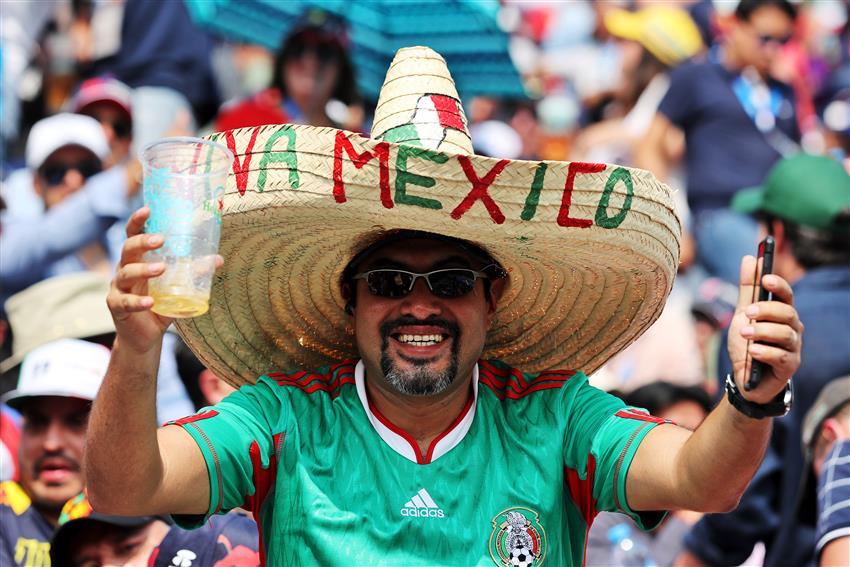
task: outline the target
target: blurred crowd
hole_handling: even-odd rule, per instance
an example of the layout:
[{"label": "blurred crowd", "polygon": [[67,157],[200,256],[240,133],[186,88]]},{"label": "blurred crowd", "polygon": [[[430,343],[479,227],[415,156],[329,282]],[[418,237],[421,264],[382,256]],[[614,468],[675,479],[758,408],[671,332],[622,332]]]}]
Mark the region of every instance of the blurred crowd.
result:
[{"label": "blurred crowd", "polygon": [[[730,363],[720,346],[735,308],[740,260],[768,233],[776,239],[775,272],[791,282],[806,333],[793,410],[777,421],[768,454],[737,510],[710,516],[676,510],[656,532],[643,534],[624,515],[600,514],[590,532],[587,565],[617,565],[625,548],[641,555],[644,565],[825,565],[850,548],[850,495],[820,478],[847,478],[850,411],[850,344],[850,0],[571,0],[562,2],[503,0],[498,17],[528,96],[520,99],[479,96],[463,99],[476,153],[504,158],[617,163],[647,169],[674,189],[684,233],[680,273],[661,318],[644,336],[591,377],[592,383],[662,417],[695,429],[721,394]],[[141,205],[140,149],[160,138],[275,123],[305,123],[368,133],[375,103],[357,90],[345,20],[331,14],[309,10],[293,23],[277,52],[217,37],[196,24],[180,0],[45,0],[37,2],[4,1],[0,13],[0,305],[0,393],[4,394],[0,424],[0,562],[4,565],[87,565],[144,563],[168,565],[258,565],[258,539],[250,517],[229,515],[190,533],[172,525],[168,518],[121,518],[93,512],[84,497],[81,466],[87,411],[106,369],[114,328],[104,301],[129,215]],[[156,416],[162,424],[225,398],[231,388],[203,366],[174,333],[168,333],[161,357]]]}]

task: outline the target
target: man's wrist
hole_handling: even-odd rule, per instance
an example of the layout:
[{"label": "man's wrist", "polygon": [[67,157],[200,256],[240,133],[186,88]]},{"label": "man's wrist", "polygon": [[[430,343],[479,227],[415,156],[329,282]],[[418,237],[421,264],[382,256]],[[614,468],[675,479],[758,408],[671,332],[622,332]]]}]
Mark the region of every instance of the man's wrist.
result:
[{"label": "man's wrist", "polygon": [[778,394],[773,400],[764,404],[755,403],[744,398],[731,375],[727,375],[726,382],[726,392],[728,401],[735,409],[749,418],[758,419],[762,419],[770,417],[780,417],[786,415],[790,409],[793,398],[793,388],[790,380],[786,385],[785,389]]}]

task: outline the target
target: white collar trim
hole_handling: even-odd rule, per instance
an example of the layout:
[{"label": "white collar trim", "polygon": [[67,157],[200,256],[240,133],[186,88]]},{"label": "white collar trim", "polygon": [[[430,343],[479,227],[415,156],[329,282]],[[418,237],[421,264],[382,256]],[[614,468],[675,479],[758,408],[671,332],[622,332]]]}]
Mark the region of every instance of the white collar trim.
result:
[{"label": "white collar trim", "polygon": [[471,404],[465,415],[449,430],[443,433],[432,446],[430,451],[431,455],[430,460],[425,460],[427,455],[417,460],[418,450],[410,436],[403,436],[389,427],[378,417],[373,413],[369,405],[365,382],[365,366],[360,359],[356,364],[354,375],[358,397],[369,420],[375,430],[384,442],[397,453],[414,463],[429,464],[447,453],[461,442],[469,430],[473,422],[477,405],[479,372],[477,363],[474,368],[472,377],[473,399]]}]

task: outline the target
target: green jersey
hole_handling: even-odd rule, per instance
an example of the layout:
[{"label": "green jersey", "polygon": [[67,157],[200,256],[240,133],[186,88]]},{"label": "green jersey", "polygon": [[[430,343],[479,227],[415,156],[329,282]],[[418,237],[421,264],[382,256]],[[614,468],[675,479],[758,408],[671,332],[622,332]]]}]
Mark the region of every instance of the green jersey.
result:
[{"label": "green jersey", "polygon": [[[622,511],[647,530],[657,526],[664,514],[631,511],[624,495],[628,468],[642,438],[662,420],[625,406],[620,400],[589,385],[583,373],[566,371],[525,374],[498,361],[479,361],[473,377],[473,394],[459,417],[422,453],[413,438],[379,413],[368,401],[363,362],[349,361],[311,373],[269,374],[235,392],[216,406],[175,422],[191,434],[204,454],[210,481],[209,515],[240,507],[253,511],[260,529],[261,549],[269,565],[500,565],[505,566],[582,565],[588,529],[598,511]],[[185,525],[199,525],[199,518],[176,518]]]}]

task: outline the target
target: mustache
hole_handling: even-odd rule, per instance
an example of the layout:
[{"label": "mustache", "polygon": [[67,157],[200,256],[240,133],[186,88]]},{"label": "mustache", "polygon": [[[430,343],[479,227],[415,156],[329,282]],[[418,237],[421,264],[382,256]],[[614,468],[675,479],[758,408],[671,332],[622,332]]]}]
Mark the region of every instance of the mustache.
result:
[{"label": "mustache", "polygon": [[40,457],[36,460],[33,466],[33,471],[37,473],[40,470],[44,468],[45,462],[58,460],[64,463],[61,463],[74,472],[79,472],[81,469],[80,463],[76,460],[63,453],[57,453],[55,454],[47,454]]},{"label": "mustache", "polygon": [[459,326],[456,322],[435,316],[431,316],[425,319],[419,319],[412,316],[404,316],[384,322],[379,329],[382,338],[385,340],[398,328],[405,326],[412,326],[423,325],[439,327],[445,330],[447,334],[454,337],[458,336],[460,332]]}]

